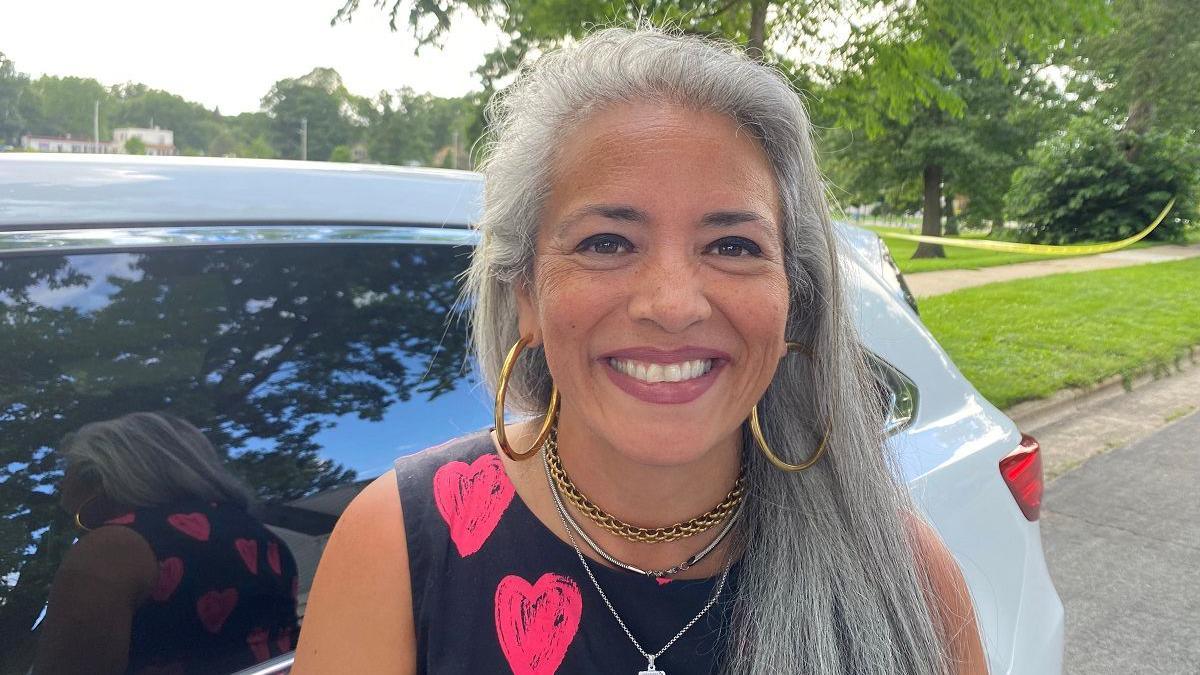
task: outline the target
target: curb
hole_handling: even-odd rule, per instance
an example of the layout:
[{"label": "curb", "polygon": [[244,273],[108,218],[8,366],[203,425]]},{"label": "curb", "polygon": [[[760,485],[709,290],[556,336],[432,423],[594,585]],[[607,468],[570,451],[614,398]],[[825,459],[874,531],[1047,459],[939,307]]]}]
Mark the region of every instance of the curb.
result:
[{"label": "curb", "polygon": [[1140,367],[1133,375],[1114,375],[1088,387],[1061,390],[1047,398],[1019,403],[1003,412],[1024,432],[1031,433],[1058,422],[1095,405],[1133,391],[1155,381],[1195,368],[1200,368],[1200,344],[1188,348],[1187,353],[1176,357],[1173,366],[1159,362]]}]

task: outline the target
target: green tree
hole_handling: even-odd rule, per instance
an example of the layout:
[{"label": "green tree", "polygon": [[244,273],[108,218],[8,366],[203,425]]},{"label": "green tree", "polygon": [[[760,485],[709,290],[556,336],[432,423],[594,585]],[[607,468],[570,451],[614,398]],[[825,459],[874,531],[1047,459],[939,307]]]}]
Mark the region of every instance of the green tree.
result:
[{"label": "green tree", "polygon": [[129,137],[124,145],[125,152],[132,155],[146,155],[146,145],[139,137]]},{"label": "green tree", "polygon": [[441,98],[426,94],[417,94],[408,88],[392,92],[381,92],[372,104],[361,109],[367,120],[366,138],[369,154],[375,160],[387,164],[469,168],[468,148],[473,141],[474,127],[478,110],[478,101],[472,97],[456,98]]},{"label": "green tree", "polygon": [[1194,0],[1111,0],[1115,19],[1112,30],[1083,36],[1073,65],[1075,77],[1071,87],[1086,99],[1093,101],[1102,114],[1118,122],[1127,133],[1121,141],[1130,157],[1137,152],[1136,138],[1153,127],[1183,133],[1200,128],[1200,22],[1200,4]]},{"label": "green tree", "polygon": [[[953,76],[943,78],[940,84],[964,103],[961,117],[931,105],[905,123],[885,119],[880,133],[873,138],[834,124],[821,138],[826,171],[833,183],[844,190],[842,201],[852,205],[882,204],[890,211],[916,211],[929,199],[940,200],[947,215],[947,231],[951,228],[950,209],[945,208],[957,194],[968,197],[967,211],[957,215],[976,225],[984,220],[1000,221],[1003,217],[1004,200],[1013,172],[1046,129],[1060,128],[1071,112],[1055,87],[1032,75],[1033,65],[1017,61],[1005,72],[981,73],[962,46],[952,51]],[[817,107],[817,114],[837,115],[826,105]],[[940,184],[940,190],[929,195],[925,188]]]},{"label": "green tree", "polygon": [[1149,236],[1159,239],[1177,239],[1196,219],[1196,186],[1200,171],[1200,150],[1175,134],[1162,131],[1145,132],[1135,140],[1142,150],[1132,158],[1126,155],[1124,143],[1129,131],[1120,132],[1094,114],[1073,119],[1065,132],[1041,142],[1030,155],[1030,164],[1018,169],[1006,200],[1010,215],[1022,221],[1026,236],[1035,241],[1057,243],[1099,239],[1110,240],[1131,236],[1152,220],[1171,197],[1177,198],[1175,209]]},{"label": "green tree", "polygon": [[271,120],[271,145],[285,157],[300,159],[301,155],[301,119],[307,120],[307,158],[318,160],[328,159],[333,149],[339,145],[352,145],[358,138],[365,121],[360,118],[361,100],[348,92],[337,72],[328,68],[317,68],[301,78],[278,80],[262,100],[262,107]]},{"label": "green tree", "polygon": [[13,62],[0,51],[0,144],[15,145],[19,143],[19,136],[32,130],[29,127],[28,112],[31,102],[29,90],[30,84],[28,76],[17,71]]},{"label": "green tree", "polygon": [[107,116],[114,128],[127,126],[148,128],[152,126],[173,130],[175,145],[182,151],[205,151],[225,127],[214,113],[198,103],[188,101],[177,95],[164,91],[149,88],[144,85],[133,83],[110,88],[110,92],[113,96],[114,110]]},{"label": "green tree", "polygon": [[352,151],[350,147],[345,145],[339,145],[332,150],[329,157],[329,162],[338,162],[347,163],[352,162]]},{"label": "green tree", "polygon": [[74,138],[93,139],[93,119],[96,101],[100,103],[99,117],[100,139],[111,138],[110,116],[113,109],[113,99],[107,89],[94,79],[74,77],[58,77],[45,75],[32,82],[30,87],[37,99],[41,112],[37,133],[52,135],[70,135]]},{"label": "green tree", "polygon": [[[436,42],[448,30],[457,11],[468,11],[500,27],[510,38],[508,44],[487,57],[480,71],[488,85],[516,69],[526,56],[581,36],[593,25],[646,19],[676,25],[688,32],[715,33],[745,45],[750,53],[804,75],[801,80],[830,83],[829,102],[836,107],[836,123],[874,138],[883,134],[887,123],[909,124],[914,118],[962,117],[966,104],[961,95],[945,84],[958,76],[951,53],[958,48],[984,76],[1007,72],[1020,58],[1036,62],[1051,54],[1052,48],[1104,23],[1106,0],[1064,0],[1052,3],[1011,3],[982,0],[677,0],[641,4],[608,0],[442,0],[410,4],[407,21],[420,46]],[[941,235],[942,165],[927,164],[920,169],[924,199],[923,233]],[[347,0],[331,21],[350,20],[359,5],[359,0]],[[792,62],[787,53],[828,54],[820,63]],[[401,0],[383,0],[377,4],[391,4],[390,25],[396,31]],[[941,248],[920,245],[917,256],[942,255]]]}]

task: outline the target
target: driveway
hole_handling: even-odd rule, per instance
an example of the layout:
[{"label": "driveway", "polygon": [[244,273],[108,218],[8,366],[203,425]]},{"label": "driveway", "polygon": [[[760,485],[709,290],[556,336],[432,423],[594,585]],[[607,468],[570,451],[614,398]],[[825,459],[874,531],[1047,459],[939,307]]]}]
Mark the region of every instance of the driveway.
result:
[{"label": "driveway", "polygon": [[1067,634],[1064,673],[1084,675],[1147,674],[1195,675],[1200,672],[1200,429],[1200,413],[1193,413],[1132,444],[1097,456],[1048,484],[1043,501],[1041,527],[1048,566],[1066,609]]}]

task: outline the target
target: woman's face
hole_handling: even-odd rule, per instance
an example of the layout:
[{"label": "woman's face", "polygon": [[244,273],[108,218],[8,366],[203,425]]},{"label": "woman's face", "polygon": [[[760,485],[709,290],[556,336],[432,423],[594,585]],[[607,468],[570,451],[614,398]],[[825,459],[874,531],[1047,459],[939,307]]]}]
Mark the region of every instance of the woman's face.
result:
[{"label": "woman's face", "polygon": [[562,415],[632,459],[667,466],[692,461],[718,446],[727,447],[774,375],[785,349],[788,285],[783,262],[779,196],[769,161],[755,139],[722,114],[649,103],[621,105],[593,115],[560,149],[553,185],[538,230],[532,288],[518,287],[521,333],[544,344],[547,361],[562,396]]}]

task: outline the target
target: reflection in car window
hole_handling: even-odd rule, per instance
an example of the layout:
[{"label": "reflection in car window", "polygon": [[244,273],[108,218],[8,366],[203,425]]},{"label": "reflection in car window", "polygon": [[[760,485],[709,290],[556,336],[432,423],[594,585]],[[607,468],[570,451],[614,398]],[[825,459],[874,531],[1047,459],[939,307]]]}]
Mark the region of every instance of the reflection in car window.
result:
[{"label": "reflection in car window", "polygon": [[33,256],[0,260],[0,516],[0,673],[25,673],[31,663],[50,586],[58,567],[80,532],[60,503],[59,487],[65,466],[59,447],[63,436],[88,424],[137,412],[164,411],[195,425],[217,450],[229,471],[253,490],[261,520],[293,553],[298,570],[300,614],[322,546],[341,510],[367,481],[388,469],[392,459],[487,424],[490,409],[468,366],[464,330],[454,311],[469,249],[443,245],[333,246],[328,245]]}]

